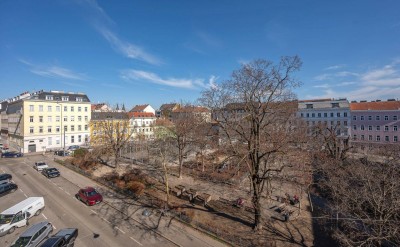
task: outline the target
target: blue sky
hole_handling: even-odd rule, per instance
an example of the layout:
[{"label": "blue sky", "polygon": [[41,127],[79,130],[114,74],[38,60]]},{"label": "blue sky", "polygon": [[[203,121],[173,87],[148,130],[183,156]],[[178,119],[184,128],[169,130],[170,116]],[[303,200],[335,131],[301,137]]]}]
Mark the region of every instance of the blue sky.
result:
[{"label": "blue sky", "polygon": [[240,64],[259,58],[277,61],[283,55],[299,55],[303,61],[302,70],[295,75],[304,84],[296,91],[299,99],[346,97],[350,100],[400,98],[400,0],[374,1],[370,0],[306,1],[295,0],[257,1],[224,0],[218,1],[141,1],[121,0],[117,1],[89,0],[44,0],[38,1],[4,0],[0,3],[0,99],[11,97],[25,91],[43,90],[60,90],[87,93],[92,102],[124,103],[129,108],[137,104],[149,103],[157,109],[162,103],[195,101],[199,96],[201,91],[214,82],[228,79],[233,70],[239,68]]}]

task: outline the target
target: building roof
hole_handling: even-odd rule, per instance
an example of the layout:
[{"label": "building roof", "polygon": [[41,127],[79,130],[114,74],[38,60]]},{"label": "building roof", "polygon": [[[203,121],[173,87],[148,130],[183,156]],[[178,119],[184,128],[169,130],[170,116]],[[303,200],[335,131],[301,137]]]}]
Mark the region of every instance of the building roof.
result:
[{"label": "building roof", "polygon": [[204,107],[200,106],[187,106],[183,107],[173,110],[174,113],[182,113],[199,112],[210,112],[210,110]]},{"label": "building roof", "polygon": [[125,119],[129,119],[128,114],[124,112],[92,112],[91,115],[91,120],[102,120],[117,119],[121,120]]},{"label": "building roof", "polygon": [[324,99],[314,99],[304,100],[300,100],[298,101],[299,103],[318,102],[332,101],[334,99],[326,98]]},{"label": "building roof", "polygon": [[[68,96],[68,102],[90,102],[90,101],[87,95],[83,93],[64,92],[62,91],[45,91],[41,90],[32,94],[28,99],[33,99],[46,100],[46,96],[49,95],[53,96],[53,101],[62,101],[62,97],[64,96]],[[82,99],[81,101],[77,101],[77,98],[81,98]]]},{"label": "building roof", "polygon": [[130,119],[131,118],[153,118],[156,116],[152,113],[148,112],[129,112],[127,113]]},{"label": "building roof", "polygon": [[160,110],[163,111],[169,110],[171,111],[176,107],[180,105],[176,103],[168,103],[170,104],[165,104],[161,105]]},{"label": "building roof", "polygon": [[130,112],[140,112],[144,111],[145,108],[149,106],[149,104],[145,104],[143,105],[137,105],[130,110]]},{"label": "building roof", "polygon": [[352,111],[363,110],[400,110],[400,101],[380,101],[378,102],[364,102],[354,103],[350,103],[350,108]]},{"label": "building roof", "polygon": [[97,104],[92,104],[91,107],[92,112],[94,110],[98,110],[102,108],[105,104],[106,103],[101,103]]}]

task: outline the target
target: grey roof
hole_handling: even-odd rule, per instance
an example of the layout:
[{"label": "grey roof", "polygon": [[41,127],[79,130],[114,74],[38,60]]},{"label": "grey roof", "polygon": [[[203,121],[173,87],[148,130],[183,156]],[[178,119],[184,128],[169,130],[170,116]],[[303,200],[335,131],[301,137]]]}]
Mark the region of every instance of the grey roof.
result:
[{"label": "grey roof", "polygon": [[124,112],[92,112],[91,115],[91,120],[100,120],[117,119],[129,119],[129,116]]},{"label": "grey roof", "polygon": [[31,226],[31,227],[21,234],[20,237],[29,237],[33,235],[44,226],[50,223],[46,221],[43,222],[40,222]]},{"label": "grey roof", "polygon": [[46,100],[46,96],[48,95],[52,95],[54,101],[61,101],[62,97],[64,96],[68,96],[69,98],[68,102],[69,101],[76,102],[76,99],[80,97],[82,98],[82,102],[90,102],[90,101],[87,95],[82,93],[67,93],[60,91],[48,91],[50,92],[44,91],[40,91],[36,94],[34,94],[29,97],[29,99],[33,99]]}]

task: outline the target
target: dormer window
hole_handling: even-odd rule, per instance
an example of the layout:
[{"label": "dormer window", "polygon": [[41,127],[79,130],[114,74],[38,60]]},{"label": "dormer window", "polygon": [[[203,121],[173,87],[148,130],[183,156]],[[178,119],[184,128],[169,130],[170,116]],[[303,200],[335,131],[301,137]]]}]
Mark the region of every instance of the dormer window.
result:
[{"label": "dormer window", "polygon": [[53,100],[53,95],[46,95],[46,100]]},{"label": "dormer window", "polygon": [[62,101],[69,101],[69,97],[67,96],[62,96]]},{"label": "dormer window", "polygon": [[332,103],[332,108],[339,108],[339,103]]},{"label": "dormer window", "polygon": [[78,102],[82,102],[83,100],[83,98],[81,97],[76,97],[76,101]]},{"label": "dormer window", "polygon": [[306,108],[309,109],[313,109],[313,104],[306,104]]}]

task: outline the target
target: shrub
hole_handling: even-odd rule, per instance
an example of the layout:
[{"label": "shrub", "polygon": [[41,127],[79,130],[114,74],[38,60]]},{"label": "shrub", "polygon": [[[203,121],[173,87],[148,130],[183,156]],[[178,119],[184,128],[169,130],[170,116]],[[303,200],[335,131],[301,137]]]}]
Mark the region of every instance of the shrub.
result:
[{"label": "shrub", "polygon": [[126,184],[126,189],[130,190],[132,192],[137,196],[141,196],[144,192],[145,186],[144,184],[138,181],[131,181]]},{"label": "shrub", "polygon": [[119,179],[119,174],[116,172],[114,171],[103,175],[102,178],[107,181],[111,181],[112,182],[118,179]]},{"label": "shrub", "polygon": [[87,149],[79,148],[80,149],[76,149],[74,152],[73,156],[76,158],[84,158],[85,156],[88,152],[88,150]]}]

